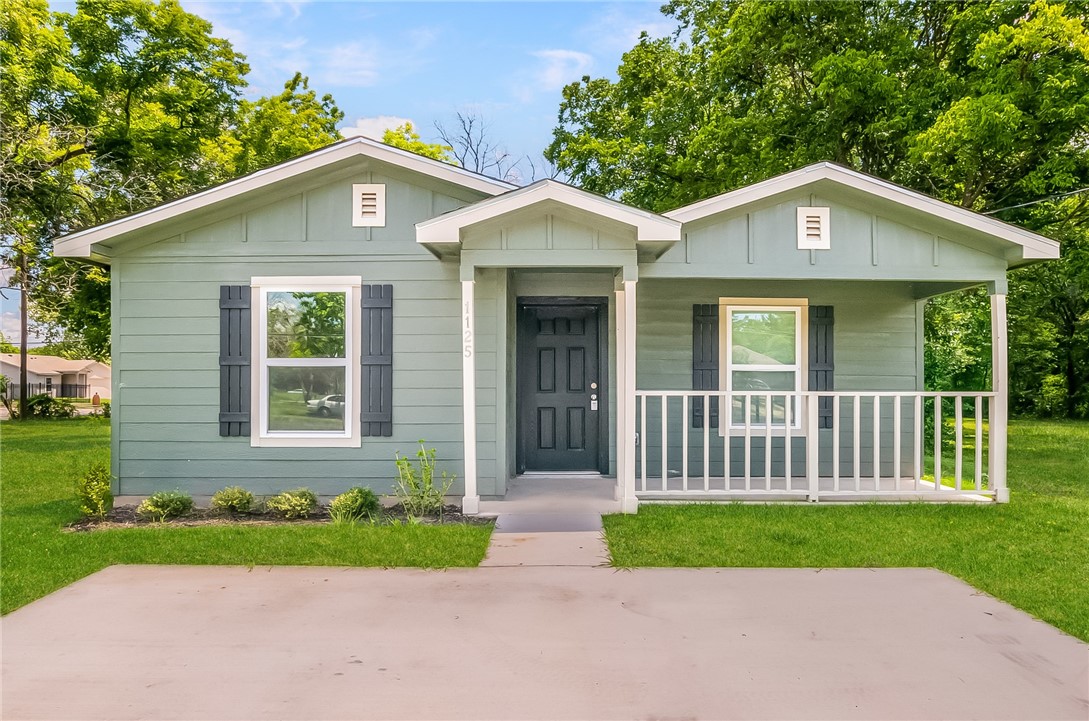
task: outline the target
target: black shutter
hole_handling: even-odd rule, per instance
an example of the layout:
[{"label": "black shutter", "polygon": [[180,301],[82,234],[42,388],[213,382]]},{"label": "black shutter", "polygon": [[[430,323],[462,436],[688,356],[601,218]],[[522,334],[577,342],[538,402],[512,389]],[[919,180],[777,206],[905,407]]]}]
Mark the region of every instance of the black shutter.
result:
[{"label": "black shutter", "polygon": [[221,286],[220,309],[221,332],[220,368],[220,393],[219,435],[224,436],[250,436],[251,372],[251,288],[247,286]]},{"label": "black shutter", "polygon": [[[719,310],[717,304],[694,304],[693,309],[693,390],[718,390],[719,362]],[[702,398],[692,398],[692,423],[694,428],[702,428],[704,413]],[[718,428],[718,397],[710,399],[710,427]]]},{"label": "black shutter", "polygon": [[[832,306],[809,306],[809,352],[808,391],[834,391],[834,346],[833,341],[834,315]],[[833,399],[829,397],[818,398],[818,429],[832,428],[833,414]]]},{"label": "black shutter", "polygon": [[361,435],[366,436],[392,436],[393,306],[393,285],[363,285],[362,290],[362,353],[361,424]]}]

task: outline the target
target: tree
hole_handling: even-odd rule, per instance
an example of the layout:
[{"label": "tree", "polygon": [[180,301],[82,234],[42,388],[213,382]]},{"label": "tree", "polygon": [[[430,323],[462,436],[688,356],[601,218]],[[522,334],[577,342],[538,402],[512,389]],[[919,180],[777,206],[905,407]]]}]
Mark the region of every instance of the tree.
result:
[{"label": "tree", "polygon": [[78,0],[74,13],[52,13],[44,0],[14,0],[5,6],[0,43],[4,71],[0,75],[0,114],[5,124],[0,153],[3,163],[3,261],[16,270],[15,281],[30,300],[34,316],[63,337],[85,343],[94,357],[109,357],[109,270],[85,262],[49,257],[54,237],[79,227],[93,225],[275,163],[340,139],[335,125],[344,117],[328,94],[319,99],[304,76],[296,74],[280,94],[252,102],[241,99],[248,67],[226,40],[214,37],[209,22],[184,11],[176,0]]},{"label": "tree", "polygon": [[[821,160],[834,160],[938,197],[1065,240],[1064,259],[1012,274],[1011,335],[1053,337],[1055,352],[1045,372],[1023,346],[1011,345],[1011,367],[1038,368],[1030,387],[1020,389],[1021,409],[1031,409],[1046,377],[1061,374],[1066,391],[1065,413],[1089,412],[1089,360],[1080,352],[1088,287],[1084,280],[1081,230],[1089,219],[1082,201],[1061,195],[1089,186],[1089,39],[1086,7],[1083,3],[1019,2],[937,3],[926,2],[836,1],[674,0],[662,9],[678,23],[675,35],[660,40],[645,36],[624,56],[615,80],[586,78],[565,88],[547,157],[581,186],[655,211],[666,210]],[[938,387],[988,377],[989,357],[980,357],[981,305],[970,296],[939,301],[928,316],[934,322],[973,313],[969,323],[930,329],[932,359],[945,358],[950,375],[931,378]]]},{"label": "tree", "polygon": [[441,122],[436,122],[435,127],[443,144],[449,147],[452,154],[459,165],[474,172],[505,180],[517,162],[506,149],[490,137],[490,126],[480,114],[473,112],[465,112],[457,111],[455,115],[455,123],[451,128]]},{"label": "tree", "polygon": [[412,122],[407,122],[393,129],[386,129],[381,142],[425,157],[457,165],[458,161],[453,156],[451,146],[438,143],[433,144],[422,141],[420,136],[415,130]]}]

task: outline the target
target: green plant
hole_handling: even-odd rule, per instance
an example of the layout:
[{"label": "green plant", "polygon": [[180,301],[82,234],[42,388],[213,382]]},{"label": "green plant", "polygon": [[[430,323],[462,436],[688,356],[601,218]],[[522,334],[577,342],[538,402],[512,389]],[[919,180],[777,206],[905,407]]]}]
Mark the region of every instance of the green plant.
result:
[{"label": "green plant", "polygon": [[248,513],[254,505],[254,495],[249,491],[241,487],[233,486],[221,489],[212,496],[210,504],[213,509],[234,513]]},{"label": "green plant", "polygon": [[77,495],[80,511],[85,517],[102,518],[113,508],[113,496],[111,490],[111,482],[112,478],[108,464],[99,462],[92,465],[84,475],[77,480]]},{"label": "green plant", "polygon": [[137,514],[141,517],[160,522],[168,519],[182,516],[190,512],[193,508],[193,500],[191,496],[183,492],[176,490],[174,491],[162,491],[154,493],[140,503],[137,509]]},{"label": "green plant", "polygon": [[333,522],[337,524],[354,523],[375,518],[381,509],[380,501],[373,491],[367,488],[355,487],[335,497],[329,505],[329,511]]},{"label": "green plant", "polygon": [[317,498],[313,491],[307,488],[298,488],[291,490],[285,491],[267,500],[266,504],[269,509],[278,513],[289,519],[306,518],[317,508]]},{"label": "green plant", "polygon": [[396,464],[398,475],[398,480],[394,490],[394,494],[404,509],[407,516],[412,518],[431,513],[437,513],[441,516],[444,498],[457,476],[444,471],[441,475],[442,481],[440,486],[435,486],[435,464],[436,450],[425,448],[425,441],[419,440],[420,449],[416,452],[417,462],[415,466],[408,457],[396,454]]},{"label": "green plant", "polygon": [[37,394],[27,398],[26,408],[28,417],[53,419],[70,418],[77,416],[77,412],[72,402],[67,399],[55,398],[47,394]]},{"label": "green plant", "polygon": [[99,415],[104,418],[111,418],[111,400],[103,400],[100,402],[98,414]]}]

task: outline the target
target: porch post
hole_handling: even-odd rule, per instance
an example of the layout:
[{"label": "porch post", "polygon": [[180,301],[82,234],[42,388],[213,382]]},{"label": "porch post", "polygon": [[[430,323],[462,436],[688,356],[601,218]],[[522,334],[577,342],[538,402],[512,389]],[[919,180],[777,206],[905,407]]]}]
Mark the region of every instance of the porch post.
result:
[{"label": "porch post", "polygon": [[626,421],[629,405],[626,390],[626,364],[624,360],[626,329],[625,313],[626,307],[622,281],[618,278],[615,291],[616,355],[616,404],[617,412],[614,436],[617,444],[617,475],[614,490],[614,500],[621,501],[623,497],[628,470],[624,439],[627,425]]},{"label": "porch post", "polygon": [[1007,485],[1007,419],[1008,411],[1007,312],[1007,286],[1004,280],[989,284],[991,312],[992,358],[992,389],[995,394],[989,413],[989,458],[988,462],[989,486],[994,492],[996,501],[1002,503],[1009,502],[1009,491]]},{"label": "porch post", "polygon": [[[624,455],[624,467],[625,471],[622,481],[621,511],[625,513],[635,513],[638,509],[638,501],[635,494],[635,416],[636,368],[636,280],[625,277],[623,282],[624,326],[624,343],[622,356],[624,367],[622,394],[625,400],[625,412],[623,418],[623,431],[621,449]],[[618,352],[618,363],[621,356]]]},{"label": "porch post", "polygon": [[[462,302],[461,313],[462,319],[463,395],[464,492],[462,510],[466,515],[478,514],[480,501],[477,486],[476,402],[475,397],[475,342],[474,323],[475,305],[474,280],[462,278]],[[474,270],[469,268],[470,274]]]}]

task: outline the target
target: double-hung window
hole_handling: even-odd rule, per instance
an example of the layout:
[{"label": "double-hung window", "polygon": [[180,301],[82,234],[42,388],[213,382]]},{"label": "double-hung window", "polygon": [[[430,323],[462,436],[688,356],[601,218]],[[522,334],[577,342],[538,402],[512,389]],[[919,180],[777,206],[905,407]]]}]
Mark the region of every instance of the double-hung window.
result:
[{"label": "double-hung window", "polygon": [[746,423],[746,409],[750,427],[784,428],[789,418],[790,428],[800,428],[802,415],[798,395],[804,388],[804,334],[807,306],[807,299],[721,299],[721,321],[725,327],[720,336],[725,339],[723,388],[732,395],[730,427],[743,428]]},{"label": "double-hung window", "polygon": [[360,350],[357,309],[360,303],[360,277],[332,277],[255,278],[251,281],[257,310],[254,333],[254,375],[253,414],[259,421],[252,435],[252,444],[262,446],[360,446],[359,414]]}]

